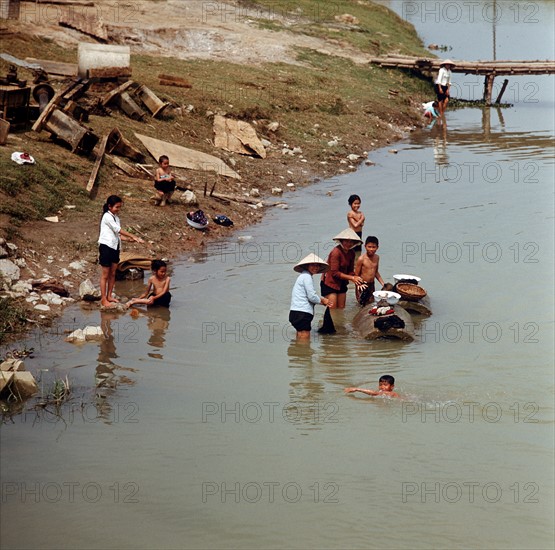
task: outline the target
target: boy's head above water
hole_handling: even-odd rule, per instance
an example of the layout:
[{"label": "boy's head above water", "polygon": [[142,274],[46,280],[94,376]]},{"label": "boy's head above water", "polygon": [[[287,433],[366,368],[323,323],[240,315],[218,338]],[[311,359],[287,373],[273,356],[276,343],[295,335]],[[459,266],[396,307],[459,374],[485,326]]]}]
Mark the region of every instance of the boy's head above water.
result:
[{"label": "boy's head above water", "polygon": [[389,375],[384,375],[380,377],[379,382],[379,389],[382,391],[393,391],[395,383],[395,380],[393,376]]}]

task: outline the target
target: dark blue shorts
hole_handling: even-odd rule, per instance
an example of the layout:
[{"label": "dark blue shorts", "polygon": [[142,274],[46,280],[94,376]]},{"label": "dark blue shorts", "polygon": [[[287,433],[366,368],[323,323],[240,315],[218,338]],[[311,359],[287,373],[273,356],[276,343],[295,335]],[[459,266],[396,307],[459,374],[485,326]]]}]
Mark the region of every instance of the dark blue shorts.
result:
[{"label": "dark blue shorts", "polygon": [[289,321],[297,331],[311,331],[311,322],[314,316],[306,312],[291,310],[289,314]]},{"label": "dark blue shorts", "polygon": [[120,254],[119,249],[114,249],[104,244],[99,244],[99,264],[104,267],[111,267],[113,263],[118,264],[120,260]]}]

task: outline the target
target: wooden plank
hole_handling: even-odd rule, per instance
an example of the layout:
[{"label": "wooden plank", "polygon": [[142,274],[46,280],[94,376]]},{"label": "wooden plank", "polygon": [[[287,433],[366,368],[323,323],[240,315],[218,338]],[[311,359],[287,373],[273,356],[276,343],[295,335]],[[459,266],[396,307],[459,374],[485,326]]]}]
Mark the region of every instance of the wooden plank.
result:
[{"label": "wooden plank", "polygon": [[27,57],[24,61],[38,65],[47,73],[52,75],[65,76],[70,76],[74,77],[78,76],[78,65],[74,63],[57,62],[55,61]]},{"label": "wooden plank", "polygon": [[159,74],[158,77],[160,80],[160,84],[170,86],[175,86],[188,88],[192,88],[192,85],[188,81],[183,78],[171,75],[165,74]]},{"label": "wooden plank", "polygon": [[103,97],[101,103],[103,106],[107,106],[111,101],[129,88],[130,86],[134,84],[134,80],[130,80],[117,87]]},{"label": "wooden plank", "polygon": [[134,134],[143,144],[152,156],[157,160],[161,155],[165,155],[169,156],[171,166],[203,171],[213,171],[220,175],[233,178],[240,180],[241,176],[234,171],[219,158],[212,155],[191,149],[172,143],[160,140],[136,133]]},{"label": "wooden plank", "polygon": [[142,171],[133,166],[122,159],[116,156],[112,155],[107,155],[110,161],[118,168],[131,177],[143,179],[150,179],[153,177],[150,173],[146,174]]},{"label": "wooden plank", "polygon": [[87,185],[86,190],[89,194],[91,196],[98,174],[100,168],[103,160],[109,134],[105,134],[101,140],[96,151],[96,160],[92,171]]},{"label": "wooden plank", "polygon": [[87,73],[89,78],[100,78],[113,79],[123,77],[130,77],[132,73],[131,67],[105,67],[103,68],[92,68],[88,69]]}]

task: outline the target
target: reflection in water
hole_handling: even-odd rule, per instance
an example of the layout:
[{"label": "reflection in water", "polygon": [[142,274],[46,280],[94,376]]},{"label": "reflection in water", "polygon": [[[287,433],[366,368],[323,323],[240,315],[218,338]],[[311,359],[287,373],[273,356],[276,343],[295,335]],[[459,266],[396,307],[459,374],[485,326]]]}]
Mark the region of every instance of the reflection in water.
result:
[{"label": "reflection in water", "polygon": [[440,166],[449,164],[449,158],[447,152],[447,123],[444,115],[442,115],[433,121],[431,131],[430,133],[434,140],[433,149],[434,158],[436,165]]},{"label": "reflection in water", "polygon": [[132,372],[136,372],[136,369],[123,367],[113,362],[118,356],[116,348],[117,338],[115,339],[113,323],[117,326],[116,334],[119,334],[119,324],[120,313],[105,310],[100,312],[101,320],[101,326],[104,336],[100,341],[99,346],[98,361],[95,373],[96,395],[96,405],[98,417],[102,419],[107,423],[111,423],[113,417],[112,412],[112,406],[108,398],[114,394],[118,385],[134,385],[135,381],[128,377],[120,373],[116,373],[116,370]]},{"label": "reflection in water", "polygon": [[[155,348],[160,348],[156,351],[160,351],[165,346],[165,335],[168,328],[171,316],[170,312],[170,308],[164,307],[150,307],[148,310],[148,326],[151,332],[151,335],[148,341],[149,345]],[[148,356],[157,359],[163,359],[163,355],[160,353],[148,353]]]}]

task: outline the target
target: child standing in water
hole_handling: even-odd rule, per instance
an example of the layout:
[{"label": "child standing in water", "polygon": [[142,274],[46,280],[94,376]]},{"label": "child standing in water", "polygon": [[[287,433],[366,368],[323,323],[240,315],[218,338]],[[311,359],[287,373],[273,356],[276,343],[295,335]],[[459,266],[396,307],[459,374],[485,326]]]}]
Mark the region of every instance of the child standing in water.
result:
[{"label": "child standing in water", "polygon": [[[348,212],[347,217],[348,225],[359,237],[362,241],[362,229],[364,225],[365,219],[364,214],[360,211],[361,201],[360,196],[354,194],[349,197],[348,202],[352,209]],[[356,252],[361,250],[361,246],[357,245],[353,250]]]},{"label": "child standing in water", "polygon": [[368,236],[365,242],[366,254],[361,254],[355,264],[354,273],[363,279],[365,283],[356,286],[356,297],[361,306],[365,306],[368,301],[372,298],[375,290],[375,278],[383,286],[385,284],[379,272],[379,257],[376,253],[379,247],[379,242],[377,237],[373,236]]},{"label": "child standing in water", "polygon": [[170,283],[170,277],[167,276],[167,264],[162,260],[153,260],[151,264],[151,268],[153,275],[149,278],[146,291],[137,298],[130,299],[126,306],[130,307],[137,304],[151,305],[169,307],[172,295],[169,291]]},{"label": "child standing in water", "polygon": [[169,203],[176,187],[175,177],[171,170],[168,156],[162,155],[159,159],[159,166],[156,171],[154,186],[157,192],[156,205],[164,206]]},{"label": "child standing in water", "polygon": [[121,240],[128,240],[140,243],[144,242],[141,238],[131,234],[121,228],[121,224],[118,215],[123,205],[122,199],[115,195],[111,195],[107,199],[103,207],[103,213],[100,224],[100,233],[98,241],[99,247],[99,262],[102,267],[100,283],[101,297],[101,305],[105,307],[114,307],[114,303],[119,301],[111,296],[115,285],[115,274],[120,258]]}]

